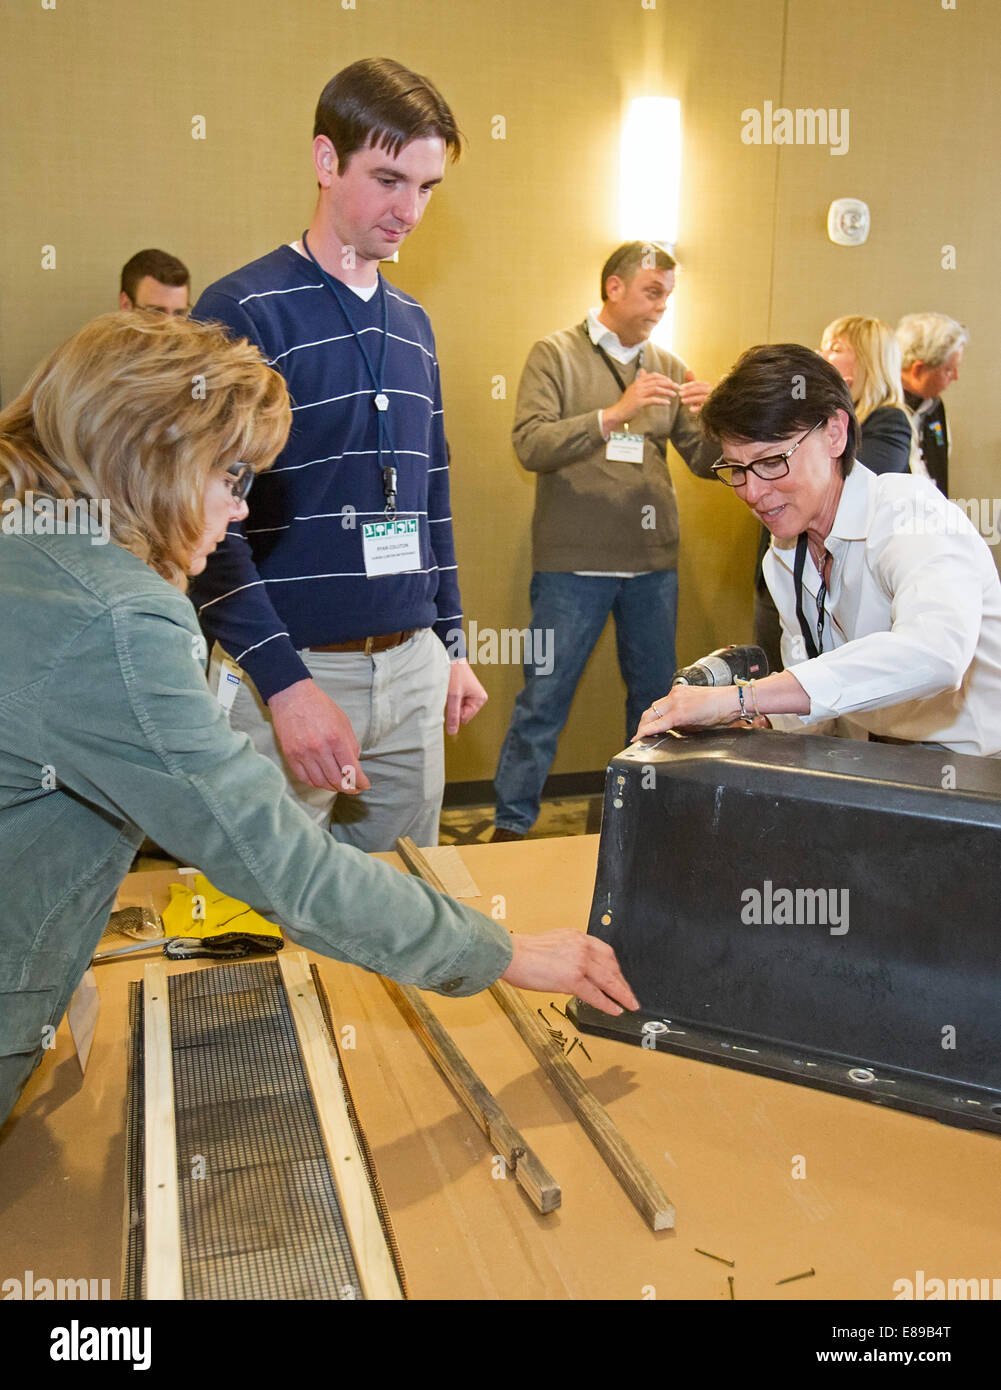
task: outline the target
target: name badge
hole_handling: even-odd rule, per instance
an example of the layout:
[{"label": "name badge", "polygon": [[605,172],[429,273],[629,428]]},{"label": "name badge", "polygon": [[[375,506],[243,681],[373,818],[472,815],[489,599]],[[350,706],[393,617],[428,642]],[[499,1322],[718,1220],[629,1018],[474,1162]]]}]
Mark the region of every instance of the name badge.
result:
[{"label": "name badge", "polygon": [[242,682],[242,676],[241,669],[228,657],[221,662],[217,694],[217,701],[227,713],[231,710],[238,690]]},{"label": "name badge", "polygon": [[644,455],[644,433],[624,432],[612,432],[606,446],[605,456],[607,460],[634,463],[642,463]]},{"label": "name badge", "polygon": [[412,517],[388,519],[362,525],[362,541],[366,574],[369,578],[415,571],[421,569],[419,519]]}]

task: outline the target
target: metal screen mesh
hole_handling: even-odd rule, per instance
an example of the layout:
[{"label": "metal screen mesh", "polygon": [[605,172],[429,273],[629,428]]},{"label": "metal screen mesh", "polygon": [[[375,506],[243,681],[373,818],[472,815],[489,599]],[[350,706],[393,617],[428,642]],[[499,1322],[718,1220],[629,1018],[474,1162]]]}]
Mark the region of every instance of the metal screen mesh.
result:
[{"label": "metal screen mesh", "polygon": [[142,985],[138,982],[130,982],[128,995],[130,1036],[128,1062],[126,1135],[125,1247],[121,1297],[129,1301],[145,1298],[144,1258],[145,1236],[145,1157],[144,1017]]},{"label": "metal screen mesh", "polygon": [[[359,1299],[364,1296],[352,1254],[287,999],[276,961],[231,965],[170,977],[169,997],[181,1226],[184,1299]],[[126,1287],[135,1289],[142,1272],[140,1251],[130,1250]],[[130,1142],[130,1165],[136,1146]]]}]

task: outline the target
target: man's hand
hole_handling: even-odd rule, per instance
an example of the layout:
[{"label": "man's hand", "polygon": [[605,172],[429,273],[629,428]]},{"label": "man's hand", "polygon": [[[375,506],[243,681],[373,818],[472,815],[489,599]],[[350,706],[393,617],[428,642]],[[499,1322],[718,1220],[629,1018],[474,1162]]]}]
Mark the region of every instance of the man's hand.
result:
[{"label": "man's hand", "polygon": [[686,372],[685,381],[678,392],[681,402],[688,407],[692,414],[697,414],[712,390],[710,383],[697,380],[693,371],[689,368]]},{"label": "man's hand", "polygon": [[684,389],[664,374],[648,372],[641,368],[616,404],[602,411],[602,427],[606,435],[618,430],[643,408],[647,406],[665,405]]},{"label": "man's hand", "polygon": [[526,989],[572,994],[608,1014],[620,1015],[624,1008],[635,1010],[641,1007],[622,975],[613,950],[606,942],[572,929],[557,929],[538,936],[512,935],[514,954],[511,962],[501,978],[511,984]]},{"label": "man's hand", "polygon": [[360,749],[349,720],[342,710],[310,679],[305,679],[275,694],[268,703],[276,736],[292,772],[299,780],[312,786],[353,795],[369,788],[371,784],[360,767]]},{"label": "man's hand", "polygon": [[446,704],[446,732],[451,735],[456,734],[461,726],[469,722],[488,700],[488,695],[464,658],[452,661]]}]

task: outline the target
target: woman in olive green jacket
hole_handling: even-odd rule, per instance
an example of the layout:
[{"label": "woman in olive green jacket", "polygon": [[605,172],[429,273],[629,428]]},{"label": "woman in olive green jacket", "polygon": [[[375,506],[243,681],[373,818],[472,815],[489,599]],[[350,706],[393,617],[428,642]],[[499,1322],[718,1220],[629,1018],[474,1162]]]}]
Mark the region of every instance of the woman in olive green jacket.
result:
[{"label": "woman in olive green jacket", "polygon": [[572,992],[609,1012],[638,1007],[607,945],[571,929],[524,938],[380,862],[332,840],[286,797],[282,775],[233,730],[204,678],[205,646],[185,590],[185,576],[199,572],[229,524],[246,516],[245,496],[255,472],[270,466],[287,437],[291,416],[285,384],[246,341],[232,342],[216,327],[140,313],[107,315],[90,323],[48,359],[0,419],[0,876],[5,901],[0,924],[0,1123],[40,1058],[45,1031],[58,1023],[106,925],[120,883],[146,834],[184,863],[198,865],[216,886],[279,921],[293,940],[313,950],[433,990],[459,995],[480,991],[500,976],[525,988]]}]

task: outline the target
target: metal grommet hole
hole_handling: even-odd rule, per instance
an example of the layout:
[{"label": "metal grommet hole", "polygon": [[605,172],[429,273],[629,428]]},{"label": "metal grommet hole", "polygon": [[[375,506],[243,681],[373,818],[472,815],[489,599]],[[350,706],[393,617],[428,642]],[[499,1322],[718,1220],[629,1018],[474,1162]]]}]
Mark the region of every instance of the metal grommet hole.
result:
[{"label": "metal grommet hole", "polygon": [[859,1083],[871,1083],[876,1080],[876,1076],[870,1069],[864,1068],[854,1068],[848,1071],[848,1078]]},{"label": "metal grommet hole", "polygon": [[669,1030],[667,1024],[654,1020],[643,1023],[641,1032],[651,1035],[667,1033]]}]

